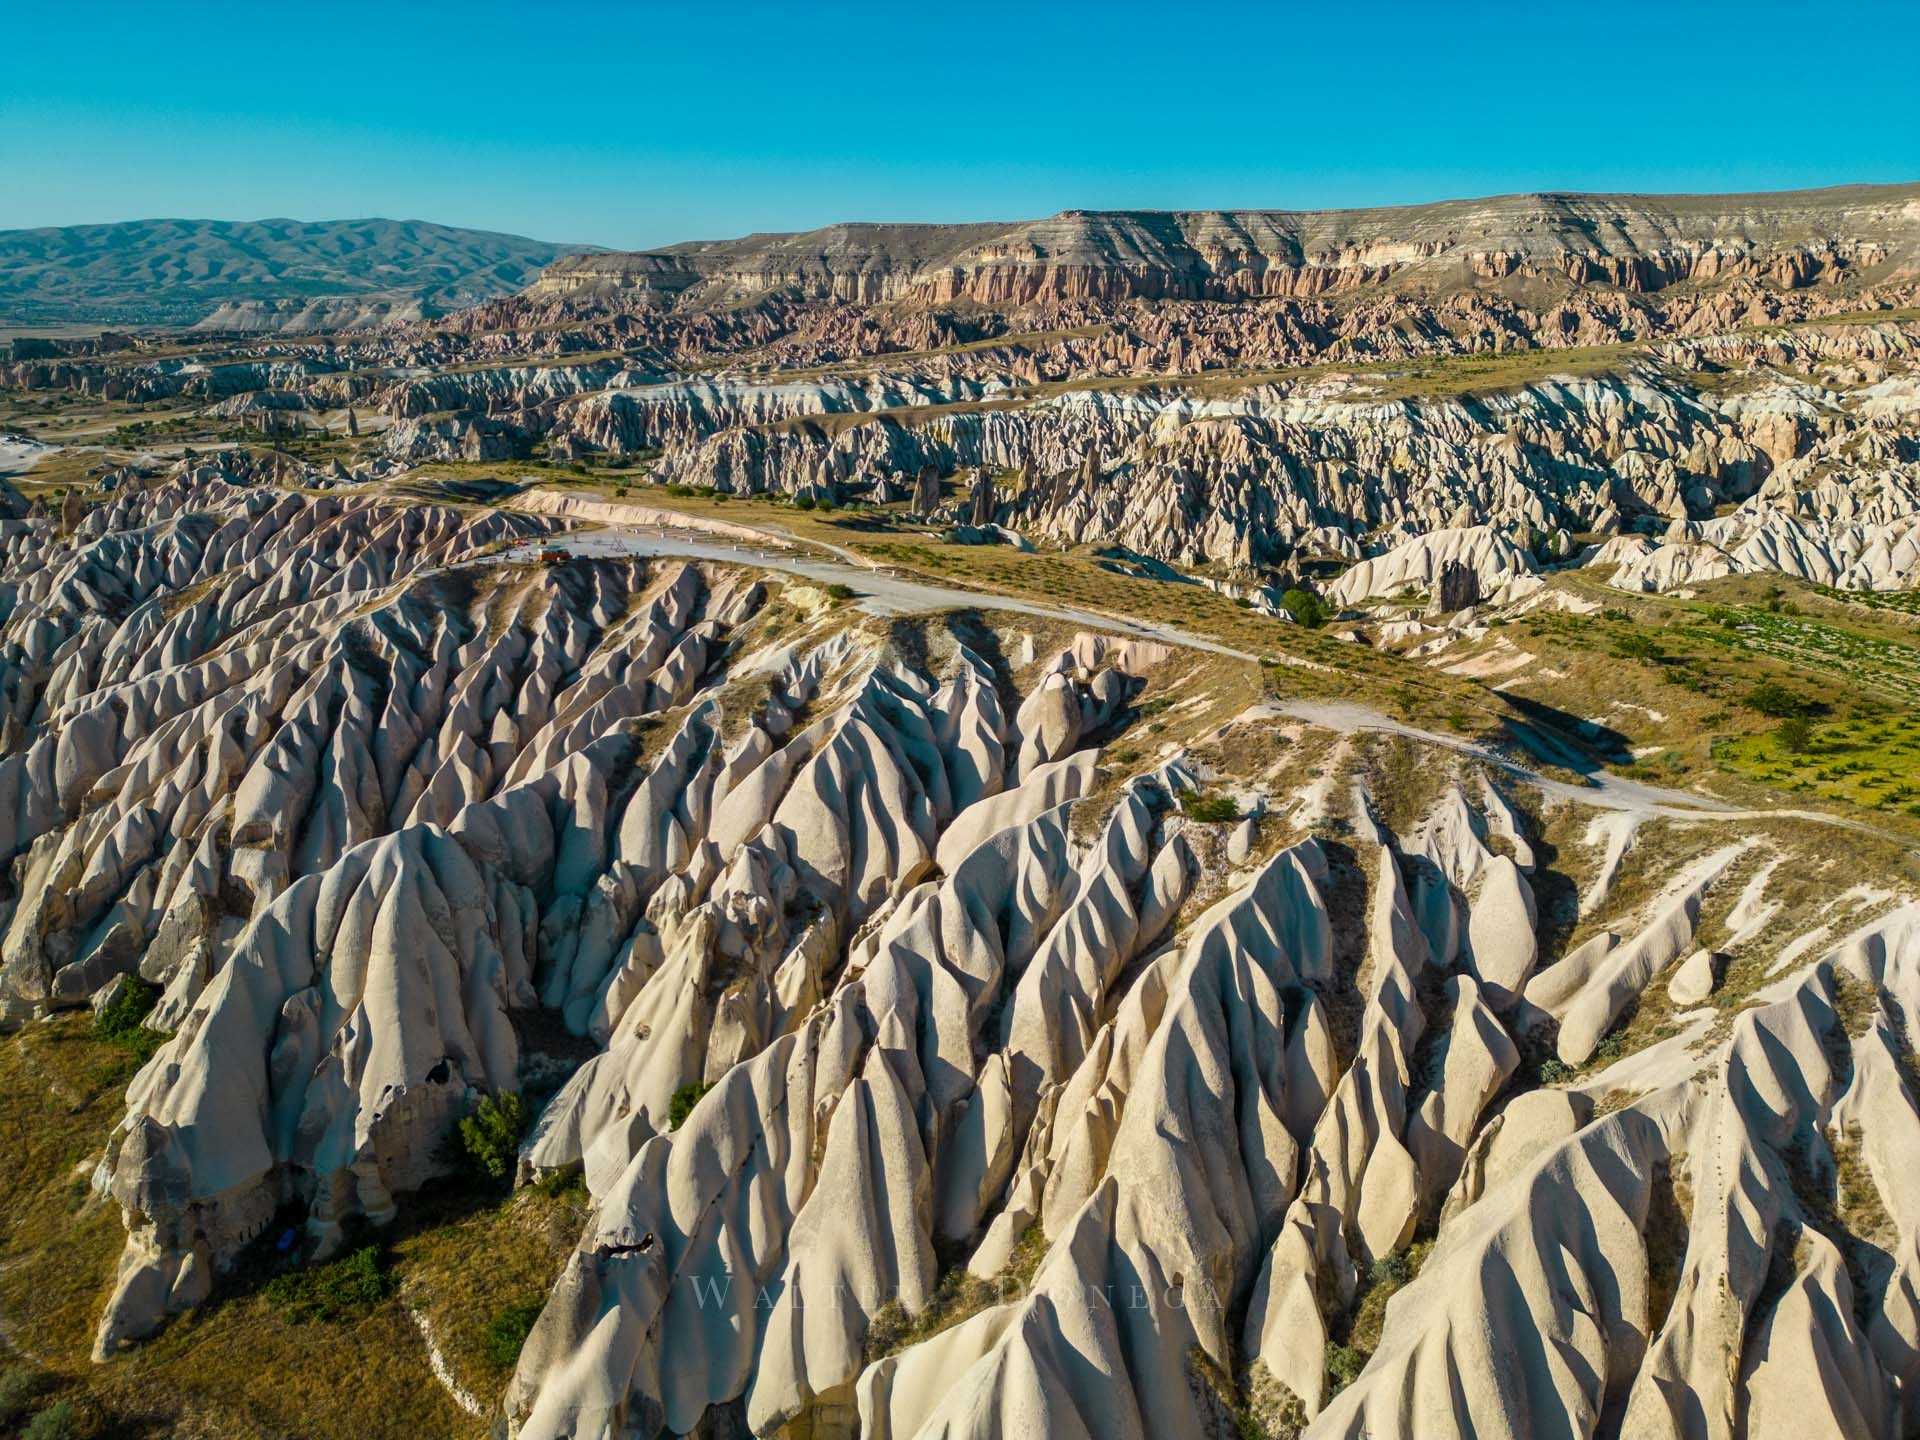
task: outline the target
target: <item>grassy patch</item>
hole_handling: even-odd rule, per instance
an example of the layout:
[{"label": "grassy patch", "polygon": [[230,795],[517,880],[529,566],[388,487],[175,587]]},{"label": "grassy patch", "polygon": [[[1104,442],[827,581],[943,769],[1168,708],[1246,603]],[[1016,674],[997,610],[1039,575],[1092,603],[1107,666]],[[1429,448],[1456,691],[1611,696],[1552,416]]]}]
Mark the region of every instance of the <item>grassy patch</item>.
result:
[{"label": "grassy patch", "polygon": [[543,1307],[543,1299],[530,1299],[510,1303],[497,1312],[488,1322],[484,1333],[483,1352],[488,1364],[502,1373],[510,1372],[517,1362],[521,1351]]},{"label": "grassy patch", "polygon": [[427,1322],[444,1361],[460,1384],[473,1394],[490,1399],[502,1395],[520,1346],[579,1237],[591,1202],[576,1172],[522,1188],[498,1204],[475,1204],[471,1195],[451,1183],[413,1201],[415,1229],[391,1242],[395,1269],[401,1280],[401,1300]]},{"label": "grassy patch", "polygon": [[1187,792],[1181,796],[1180,803],[1182,810],[1188,818],[1205,823],[1225,823],[1237,820],[1240,815],[1240,806],[1232,797],[1215,792]]},{"label": "grassy patch", "polygon": [[1767,732],[1722,741],[1712,752],[1717,763],[1735,774],[1806,799],[1920,817],[1920,712],[1901,711],[1875,718],[1857,717],[1812,724],[1793,716]]},{"label": "grassy patch", "polygon": [[329,1315],[287,1313],[288,1286],[269,1296],[272,1276],[240,1273],[221,1279],[209,1304],[101,1365],[89,1358],[93,1331],[109,1292],[125,1234],[117,1207],[91,1194],[85,1176],[121,1111],[135,1057],[93,1031],[90,1016],[65,1015],[0,1040],[0,1237],[0,1329],[46,1386],[47,1402],[66,1401],[89,1434],[191,1435],[211,1440],[351,1440],[394,1433],[479,1440],[487,1426],[460,1411],[433,1378],[409,1304],[429,1315],[454,1373],[481,1394],[499,1394],[505,1379],[485,1363],[482,1330],[507,1305],[545,1292],[571,1250],[585,1213],[578,1192],[547,1195],[530,1189],[501,1203],[456,1184],[406,1198],[371,1279],[354,1256],[303,1273],[294,1310],[327,1310]]},{"label": "grassy patch", "polygon": [[268,1303],[292,1324],[336,1323],[359,1318],[394,1292],[397,1284],[380,1246],[369,1244],[329,1263],[274,1276],[260,1291]]},{"label": "grassy patch", "polygon": [[1047,1248],[1044,1234],[1036,1222],[1023,1233],[1002,1273],[990,1280],[982,1280],[957,1262],[943,1275],[930,1302],[917,1315],[911,1314],[896,1300],[889,1301],[872,1317],[866,1339],[865,1352],[868,1363],[904,1350],[961,1323],[993,1305],[1020,1297],[1029,1287]]}]

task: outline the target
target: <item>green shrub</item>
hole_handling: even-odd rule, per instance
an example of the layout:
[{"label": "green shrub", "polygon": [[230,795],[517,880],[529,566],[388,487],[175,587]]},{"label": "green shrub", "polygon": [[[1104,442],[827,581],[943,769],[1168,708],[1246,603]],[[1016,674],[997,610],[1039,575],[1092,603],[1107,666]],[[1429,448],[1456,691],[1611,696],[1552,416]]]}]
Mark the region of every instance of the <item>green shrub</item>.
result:
[{"label": "green shrub", "polygon": [[1357,1348],[1347,1345],[1329,1343],[1324,1354],[1330,1392],[1337,1393],[1357,1378],[1365,1366],[1368,1357]]},{"label": "green shrub", "polygon": [[1401,1250],[1375,1259],[1369,1268],[1368,1277],[1372,1285],[1391,1285],[1397,1287],[1406,1285],[1413,1277],[1411,1257],[1407,1251]]},{"label": "green shrub", "polygon": [[1541,1063],[1538,1073],[1540,1084],[1547,1085],[1562,1083],[1571,1079],[1575,1073],[1573,1068],[1557,1057],[1549,1057]]},{"label": "green shrub", "polygon": [[545,1197],[552,1198],[574,1195],[585,1197],[588,1193],[582,1167],[575,1167],[547,1172],[531,1182],[530,1188]]},{"label": "green shrub", "polygon": [[1611,648],[1611,653],[1618,658],[1658,662],[1665,657],[1654,638],[1640,630],[1632,630],[1616,638]]},{"label": "green shrub", "polygon": [[146,1027],[143,1022],[159,1002],[161,990],[130,973],[125,977],[116,994],[93,1018],[93,1031],[97,1037],[130,1052],[144,1063],[168,1038],[164,1033]]},{"label": "green shrub", "polygon": [[62,1400],[37,1413],[19,1433],[21,1440],[76,1440],[80,1433],[79,1423],[73,1406],[70,1402]]},{"label": "green shrub", "polygon": [[836,582],[828,585],[825,590],[829,597],[836,601],[846,601],[855,598],[856,593],[853,588],[843,583]]},{"label": "green shrub", "polygon": [[1793,715],[1783,720],[1777,728],[1775,734],[1781,749],[1790,754],[1804,754],[1811,748],[1812,740],[1811,726],[1805,716]]},{"label": "green shrub", "polygon": [[694,1082],[680,1086],[671,1097],[668,1118],[668,1130],[677,1130],[698,1102],[712,1087],[708,1083]]},{"label": "green shrub", "polygon": [[1750,689],[1741,702],[1748,708],[1770,718],[1781,719],[1812,716],[1819,710],[1819,704],[1775,681],[1764,681]]},{"label": "green shrub", "polygon": [[459,1122],[457,1133],[458,1147],[469,1169],[494,1181],[510,1180],[516,1167],[519,1143],[530,1118],[526,1103],[517,1092],[507,1091],[483,1097],[473,1111]]},{"label": "green shrub", "polygon": [[517,1363],[522,1349],[541,1311],[543,1302],[537,1298],[509,1305],[495,1314],[487,1325],[483,1342],[483,1349],[488,1363],[500,1371],[510,1370]]},{"label": "green shrub", "polygon": [[264,1298],[292,1324],[316,1322],[335,1323],[357,1317],[392,1294],[396,1284],[379,1247],[370,1244],[327,1264],[274,1277],[263,1289]]},{"label": "green shrub", "polygon": [[1319,595],[1300,587],[1293,587],[1284,592],[1279,603],[1281,608],[1289,614],[1297,623],[1309,628],[1318,628],[1325,625],[1332,617],[1333,611]]},{"label": "green shrub", "polygon": [[1205,823],[1223,823],[1237,820],[1240,815],[1239,806],[1231,797],[1217,793],[1209,794],[1190,792],[1181,796],[1181,808],[1188,818]]},{"label": "green shrub", "polygon": [[13,1365],[0,1374],[0,1428],[11,1426],[25,1416],[35,1402],[50,1388],[52,1378],[28,1365]]}]

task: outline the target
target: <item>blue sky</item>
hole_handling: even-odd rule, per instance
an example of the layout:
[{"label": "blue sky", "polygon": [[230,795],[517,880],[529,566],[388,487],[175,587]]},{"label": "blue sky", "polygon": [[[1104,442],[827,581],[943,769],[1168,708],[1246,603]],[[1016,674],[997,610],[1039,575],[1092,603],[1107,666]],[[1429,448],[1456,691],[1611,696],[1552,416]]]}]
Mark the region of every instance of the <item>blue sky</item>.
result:
[{"label": "blue sky", "polygon": [[154,217],[413,218],[628,247],[861,220],[1018,219],[1075,207],[1313,207],[1393,203],[1534,189],[1735,190],[1920,179],[1920,4],[1577,4],[1048,5],[554,4],[112,4],[19,0],[4,23],[10,56],[0,63],[0,228]]}]

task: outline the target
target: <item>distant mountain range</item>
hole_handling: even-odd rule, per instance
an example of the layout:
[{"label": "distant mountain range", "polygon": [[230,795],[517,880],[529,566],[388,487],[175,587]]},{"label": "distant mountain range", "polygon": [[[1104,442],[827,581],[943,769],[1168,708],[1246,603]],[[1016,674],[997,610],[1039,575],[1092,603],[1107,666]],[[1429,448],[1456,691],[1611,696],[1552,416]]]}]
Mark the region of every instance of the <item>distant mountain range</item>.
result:
[{"label": "distant mountain range", "polygon": [[307,330],[439,312],[518,290],[561,255],[594,249],[411,220],[372,219],[306,222],[282,218],[245,222],[157,219],[117,223],[0,231],[0,322],[23,324],[75,323],[201,325],[211,328]]},{"label": "distant mountain range", "polygon": [[1066,211],[1042,220],[944,225],[845,223],[803,233],[768,233],[626,253],[413,221],[145,221],[0,232],[0,324],[155,324],[241,331],[318,331],[430,316],[519,291],[535,304],[577,299],[627,306],[728,307],[775,295],[858,304],[1026,306],[1182,299],[1229,301],[1501,292],[1539,307],[1597,288],[1647,293],[1754,281],[1790,290],[1812,285],[1853,289],[1920,276],[1920,184],[1715,196],[1532,194],[1353,210]]}]

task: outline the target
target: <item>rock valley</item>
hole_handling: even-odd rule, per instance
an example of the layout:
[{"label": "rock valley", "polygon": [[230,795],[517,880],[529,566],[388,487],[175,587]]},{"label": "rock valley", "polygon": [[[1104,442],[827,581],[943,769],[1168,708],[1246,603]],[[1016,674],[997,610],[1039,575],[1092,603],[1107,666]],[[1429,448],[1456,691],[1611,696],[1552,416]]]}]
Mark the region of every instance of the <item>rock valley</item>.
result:
[{"label": "rock valley", "polygon": [[829,1440],[1902,1436],[1920,1433],[1920,714],[1920,185],[1724,197],[1533,195],[1371,212],[1093,213],[1015,224],[869,226],[553,259],[523,290],[445,312],[251,290],[192,329],[11,338],[0,380],[0,1089],[0,1346],[127,1433]]}]

